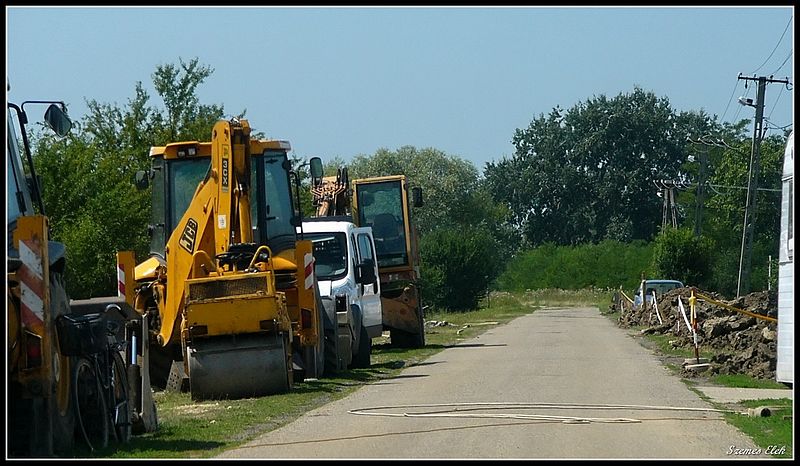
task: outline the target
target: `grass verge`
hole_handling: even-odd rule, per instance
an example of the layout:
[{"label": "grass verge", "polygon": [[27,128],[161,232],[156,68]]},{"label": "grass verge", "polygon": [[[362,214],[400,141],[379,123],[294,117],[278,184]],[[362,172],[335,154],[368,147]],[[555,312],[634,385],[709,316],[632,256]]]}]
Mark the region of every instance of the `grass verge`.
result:
[{"label": "grass verge", "polygon": [[720,374],[712,377],[711,381],[716,384],[728,387],[751,388],[776,389],[786,389],[785,385],[776,381],[759,379],[743,374],[728,374],[726,375]]}]

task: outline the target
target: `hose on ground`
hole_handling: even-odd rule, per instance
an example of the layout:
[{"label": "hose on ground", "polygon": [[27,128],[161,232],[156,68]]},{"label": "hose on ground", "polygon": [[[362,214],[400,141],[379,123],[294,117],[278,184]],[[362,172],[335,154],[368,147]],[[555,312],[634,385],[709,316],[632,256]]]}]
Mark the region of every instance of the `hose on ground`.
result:
[{"label": "hose on ground", "polygon": [[[536,420],[574,424],[599,423],[641,423],[643,420],[623,417],[612,418],[573,416],[561,416],[538,414],[516,413],[479,413],[466,411],[517,409],[579,409],[602,410],[647,410],[736,413],[736,411],[707,408],[643,405],[616,405],[606,404],[554,403],[492,402],[475,402],[473,403],[452,403],[382,406],[355,409],[348,411],[349,414],[394,417],[410,417],[475,418],[513,419]],[[421,412],[408,412],[408,410],[417,410],[427,408],[448,408],[433,411]],[[385,412],[388,410],[405,410],[402,412]]]}]

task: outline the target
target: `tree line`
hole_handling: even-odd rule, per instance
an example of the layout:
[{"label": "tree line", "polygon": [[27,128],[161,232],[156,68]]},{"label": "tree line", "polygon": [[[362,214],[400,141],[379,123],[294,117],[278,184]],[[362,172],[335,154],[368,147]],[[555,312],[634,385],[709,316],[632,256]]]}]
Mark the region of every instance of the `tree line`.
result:
[{"label": "tree line", "polygon": [[[750,146],[747,120],[725,124],[703,111],[675,111],[668,100],[638,87],[614,97],[594,96],[566,110],[557,107],[534,118],[527,127],[509,131],[515,150],[513,155],[485,164],[482,172],[471,162],[433,148],[380,148],[373,154],[355,154],[348,163],[337,157],[325,161],[328,171],[347,165],[351,179],[404,173],[412,185],[422,187],[426,204],[413,212],[421,235],[423,295],[428,304],[448,310],[473,309],[490,288],[534,288],[536,283],[551,283],[542,274],[572,276],[567,268],[587,266],[582,259],[553,262],[554,248],[571,248],[585,255],[587,247],[648,252],[652,257],[630,261],[642,273],[662,275],[725,294],[735,292],[746,191]],[[146,257],[149,241],[150,193],[134,187],[134,172],[149,169],[149,148],[181,140],[209,140],[212,125],[226,115],[223,104],[200,103],[196,91],[215,71],[196,59],[158,66],[151,77],[162,105],[154,105],[140,81],[135,84],[133,95],[124,105],[88,101],[89,112],[76,124],[68,137],[59,139],[43,131],[33,131],[34,160],[44,193],[44,201],[54,238],[67,244],[67,289],[75,299],[115,293],[115,251],[135,249],[138,258]],[[768,256],[777,256],[781,194],[760,190],[754,238],[752,282],[754,289],[767,289]],[[771,133],[762,141],[760,186],[779,189],[786,132]],[[666,179],[686,181],[677,196],[678,233],[662,227],[664,201],[655,182]],[[698,211],[695,182],[700,181],[697,158],[702,150],[707,160],[700,238],[692,234]],[[605,259],[595,265],[597,277],[628,276]],[[303,176],[302,204],[305,215],[312,214],[307,176]],[[297,168],[308,160],[294,154],[293,162]],[[580,287],[582,283],[568,280],[561,288]],[[678,261],[676,251],[693,251]],[[614,254],[622,261],[633,253]],[[535,257],[548,258],[547,267]]]}]

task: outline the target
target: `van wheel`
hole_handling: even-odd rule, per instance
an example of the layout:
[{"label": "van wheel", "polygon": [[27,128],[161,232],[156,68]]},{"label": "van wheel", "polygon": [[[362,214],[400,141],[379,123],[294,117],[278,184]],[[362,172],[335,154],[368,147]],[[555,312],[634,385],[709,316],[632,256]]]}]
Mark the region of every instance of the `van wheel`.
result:
[{"label": "van wheel", "polygon": [[352,361],[351,367],[356,368],[368,368],[371,364],[371,352],[372,344],[371,339],[367,333],[366,329],[362,323],[360,332],[358,350]]}]

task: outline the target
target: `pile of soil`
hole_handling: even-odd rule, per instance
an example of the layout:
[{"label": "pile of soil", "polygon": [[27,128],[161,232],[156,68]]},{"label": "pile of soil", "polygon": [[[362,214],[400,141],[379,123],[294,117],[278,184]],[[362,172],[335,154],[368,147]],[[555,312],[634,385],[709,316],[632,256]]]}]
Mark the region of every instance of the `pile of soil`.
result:
[{"label": "pile of soil", "polygon": [[[707,374],[744,374],[760,379],[775,379],[777,352],[777,324],[716,305],[698,297],[695,304],[697,320],[696,326],[699,346],[712,348],[713,355],[700,353],[700,357],[708,357],[711,366]],[[682,302],[687,320],[691,323],[689,300],[691,293],[690,286],[672,290],[657,298],[656,304],[661,320],[657,316],[651,304],[646,311],[642,308],[633,308],[626,299],[617,300],[611,307],[612,311],[621,310],[618,325],[624,328],[635,326],[644,326],[642,333],[668,334],[675,337],[670,343],[677,348],[694,349],[692,332],[688,329],[680,310],[678,300]],[[777,318],[777,292],[755,292],[733,300],[726,300],[716,293],[696,289],[696,292],[735,308],[759,315]],[[693,375],[691,371],[684,370],[685,375]]]}]

